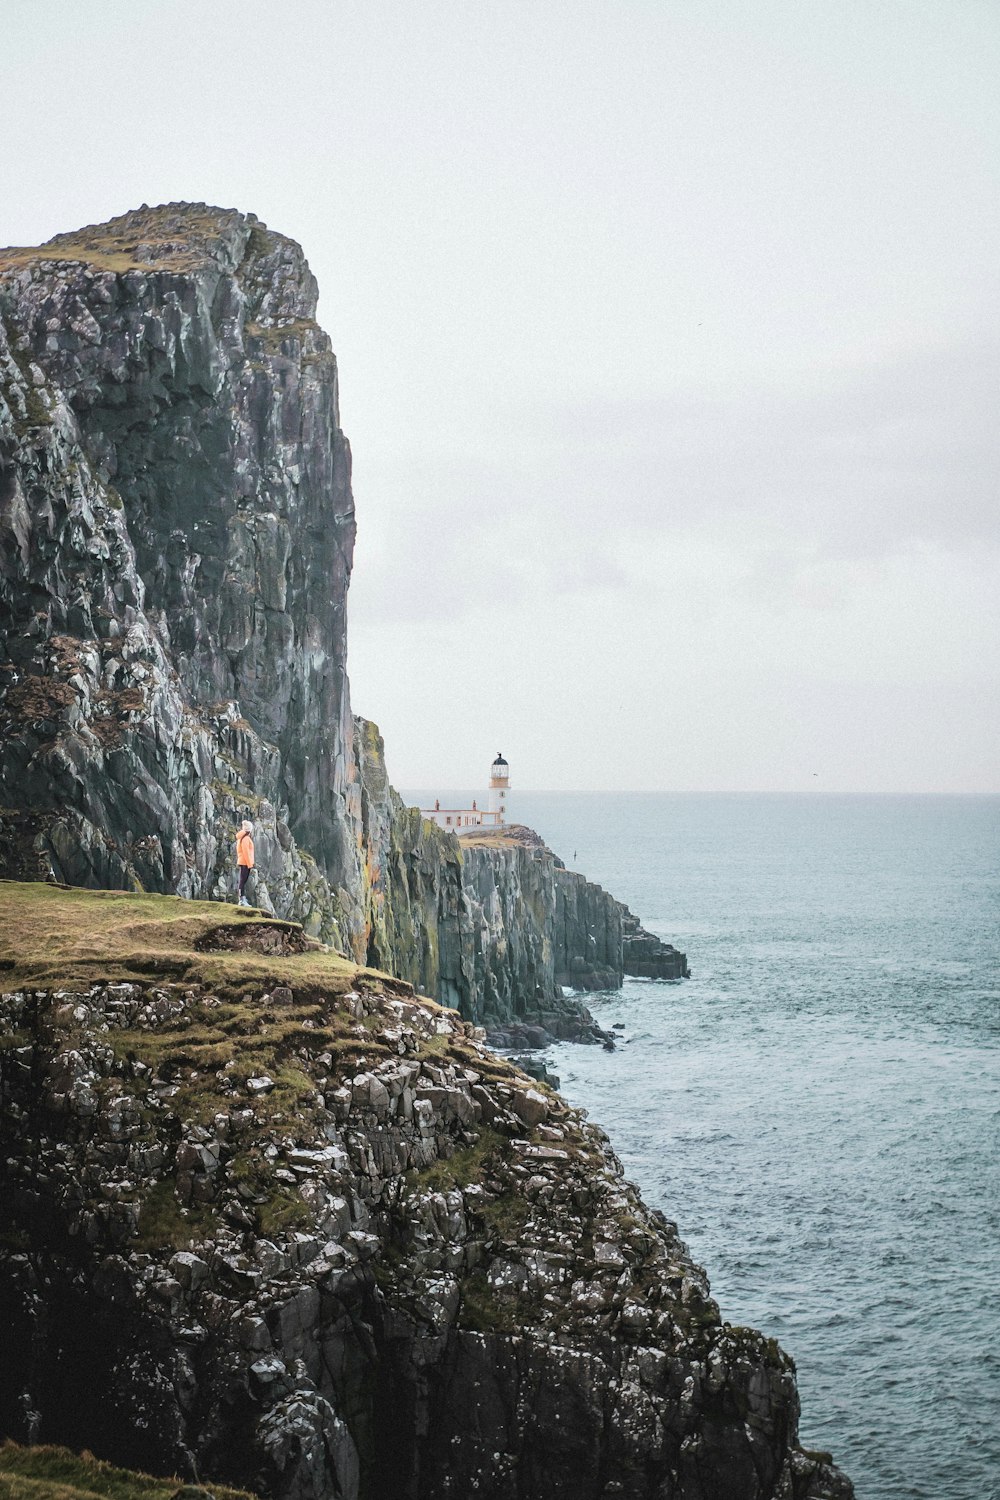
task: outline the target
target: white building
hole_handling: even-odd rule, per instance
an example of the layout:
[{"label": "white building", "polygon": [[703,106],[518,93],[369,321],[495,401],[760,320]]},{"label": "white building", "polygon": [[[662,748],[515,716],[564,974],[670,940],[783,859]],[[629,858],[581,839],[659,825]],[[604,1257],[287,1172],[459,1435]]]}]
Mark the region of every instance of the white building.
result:
[{"label": "white building", "polygon": [[506,823],[506,802],[509,785],[509,765],[499,752],[490,769],[488,804],[485,808],[478,807],[478,799],[473,799],[471,807],[463,808],[442,807],[438,798],[433,807],[420,809],[422,816],[448,831],[458,833],[474,829],[498,829]]}]

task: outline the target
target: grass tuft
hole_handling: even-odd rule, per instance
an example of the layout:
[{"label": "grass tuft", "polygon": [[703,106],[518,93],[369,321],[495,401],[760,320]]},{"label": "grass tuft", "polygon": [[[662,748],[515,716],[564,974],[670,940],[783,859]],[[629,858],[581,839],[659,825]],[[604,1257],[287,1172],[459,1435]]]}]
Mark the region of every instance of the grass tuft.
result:
[{"label": "grass tuft", "polygon": [[[78,1455],[64,1448],[49,1446],[25,1448],[10,1441],[0,1444],[0,1500],[111,1500],[173,1500],[186,1482],[176,1477],[156,1477],[115,1467],[86,1453]],[[211,1482],[209,1490],[215,1500],[253,1500],[251,1493]]]}]

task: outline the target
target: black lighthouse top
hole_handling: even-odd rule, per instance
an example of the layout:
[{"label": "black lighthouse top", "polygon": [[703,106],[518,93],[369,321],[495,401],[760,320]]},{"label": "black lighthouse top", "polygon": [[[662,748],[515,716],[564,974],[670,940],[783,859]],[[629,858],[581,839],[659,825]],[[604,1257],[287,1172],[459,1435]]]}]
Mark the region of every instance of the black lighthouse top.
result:
[{"label": "black lighthouse top", "polygon": [[507,761],[503,758],[502,753],[498,752],[495,760],[493,763],[494,766],[506,766],[508,765]]}]

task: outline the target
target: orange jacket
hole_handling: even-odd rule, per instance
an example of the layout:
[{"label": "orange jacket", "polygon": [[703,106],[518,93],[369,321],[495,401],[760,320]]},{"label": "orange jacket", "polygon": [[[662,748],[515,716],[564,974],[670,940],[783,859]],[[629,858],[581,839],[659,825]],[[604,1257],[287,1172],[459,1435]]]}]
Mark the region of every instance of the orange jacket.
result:
[{"label": "orange jacket", "polygon": [[237,865],[254,868],[254,845],[252,837],[249,833],[241,830],[237,836]]}]

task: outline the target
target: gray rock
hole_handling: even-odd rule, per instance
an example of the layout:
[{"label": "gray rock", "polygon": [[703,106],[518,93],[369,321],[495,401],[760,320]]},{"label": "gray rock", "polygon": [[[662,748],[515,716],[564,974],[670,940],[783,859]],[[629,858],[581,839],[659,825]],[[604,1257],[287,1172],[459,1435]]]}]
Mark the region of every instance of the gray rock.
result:
[{"label": "gray rock", "polygon": [[535,1089],[514,1089],[511,1094],[510,1107],[520,1120],[528,1126],[538,1125],[548,1117],[549,1107],[545,1096]]},{"label": "gray rock", "polygon": [[[33,1040],[4,1078],[0,1180],[13,1245],[45,1223],[29,1254],[0,1256],[0,1304],[11,1311],[0,1378],[0,1421],[8,1432],[82,1433],[109,1458],[140,1454],[148,1471],[193,1473],[251,1486],[279,1500],[360,1500],[360,1495],[482,1495],[485,1500],[547,1500],[550,1495],[586,1493],[599,1472],[604,1494],[671,1500],[850,1500],[850,1485],[825,1457],[799,1450],[793,1365],[771,1340],[722,1324],[705,1277],[662,1214],[648,1213],[598,1128],[488,1055],[471,1026],[450,1021],[461,1062],[442,1052],[402,1065],[391,1051],[346,1085],[334,1111],[309,1087],[292,1136],[249,1110],[228,1115],[236,1149],[219,1153],[214,1172],[197,1171],[218,1116],[210,1073],[200,1099],[178,1094],[159,1112],[156,1073],[138,1083],[132,1058],[107,1046],[108,993],[96,985],[82,1022],[63,996],[0,996],[0,1033],[15,1025]],[[144,1203],[163,1215],[163,1184],[217,1181],[220,1202],[228,1202],[249,1158],[257,1163],[244,1220],[169,1209],[163,1221],[180,1244],[135,1252]],[[402,1025],[428,1040],[437,1037],[441,1011],[371,990],[364,995],[366,1034],[373,1044]],[[84,1078],[109,1081],[95,1092],[95,1116],[82,1119],[50,1107],[50,1084]],[[303,1072],[335,1067],[330,1035],[296,1054]],[[411,1114],[382,1111],[402,1079],[420,1086]],[[183,1035],[187,1010],[205,999],[185,982],[177,1004],[162,1004]],[[509,1106],[534,1094],[547,1123],[527,1124]],[[484,1139],[455,1106],[473,1098],[492,1130]],[[60,1027],[72,1034],[73,1047],[58,1047]]]},{"label": "gray rock", "polygon": [[177,1252],[169,1261],[170,1268],[181,1287],[191,1291],[197,1291],[209,1278],[209,1266],[199,1257],[189,1252]]},{"label": "gray rock", "polygon": [[[171,982],[0,998],[0,1028],[32,1039],[2,1053],[0,1184],[12,1252],[0,1256],[0,1305],[9,1312],[0,1380],[0,1429],[30,1437],[87,1434],[108,1457],[141,1451],[145,1469],[225,1477],[282,1500],[354,1500],[365,1495],[535,1500],[597,1492],[643,1500],[847,1500],[851,1486],[822,1457],[799,1450],[793,1366],[770,1340],[722,1325],[706,1281],[667,1221],[645,1210],[599,1131],[477,1049],[486,1023],[516,1047],[603,1036],[575,994],[619,985],[624,971],[680,978],[686,960],[521,827],[488,844],[457,840],[404,806],[388,782],[378,729],[352,715],[346,669],[346,599],[355,538],[349,450],[339,420],[336,360],[315,316],[316,286],[299,246],[236,211],[177,204],[137,212],[0,263],[0,875],[218,899],[231,897],[234,828],[250,808],[258,853],[250,898],[395,980],[361,980],[337,1009],[338,1024],[379,1028],[380,1061],[337,1071],[334,1041],[310,1018],[295,1063],[311,1080],[293,1119],[268,1124],[264,1107],[235,1109],[236,1087],[224,1069],[202,1080],[205,1108],[185,1117],[187,1090],[108,1044],[115,1027],[149,1032],[184,1021],[193,992]],[[296,1003],[279,967],[256,998],[264,1009]],[[451,1014],[416,1003],[412,991],[435,995]],[[248,1082],[251,1099],[275,1087],[263,1075]]]}]

